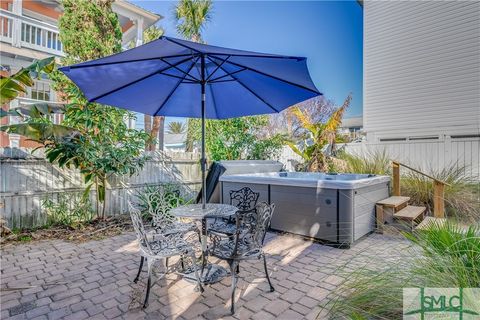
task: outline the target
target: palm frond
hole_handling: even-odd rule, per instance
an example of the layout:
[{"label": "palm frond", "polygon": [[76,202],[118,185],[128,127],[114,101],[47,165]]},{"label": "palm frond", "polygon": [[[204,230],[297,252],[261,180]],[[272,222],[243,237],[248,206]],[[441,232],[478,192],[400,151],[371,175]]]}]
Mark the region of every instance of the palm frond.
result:
[{"label": "palm frond", "polygon": [[308,114],[302,111],[299,107],[295,106],[289,109],[291,113],[292,114],[296,117],[301,124],[303,128],[307,129],[309,131],[315,136],[318,131],[315,125],[312,121]]},{"label": "palm frond", "polygon": [[296,144],[291,141],[285,141],[286,144],[291,148],[293,152],[300,156],[305,160],[308,160],[308,158],[305,153],[300,150],[297,146]]},{"label": "palm frond", "polygon": [[343,116],[346,110],[349,106],[352,98],[351,94],[349,94],[341,107],[336,110],[324,125],[324,129],[325,131],[334,132],[337,130],[342,121]]}]

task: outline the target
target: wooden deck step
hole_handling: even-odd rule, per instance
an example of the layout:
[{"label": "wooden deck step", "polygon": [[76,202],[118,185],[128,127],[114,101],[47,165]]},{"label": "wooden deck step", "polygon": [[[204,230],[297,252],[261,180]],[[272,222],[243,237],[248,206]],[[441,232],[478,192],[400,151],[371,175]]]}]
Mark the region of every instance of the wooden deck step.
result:
[{"label": "wooden deck step", "polygon": [[426,207],[416,206],[411,206],[409,205],[395,213],[394,212],[394,217],[398,219],[402,219],[412,221],[416,219],[426,211]]},{"label": "wooden deck step", "polygon": [[424,230],[429,228],[430,224],[435,223],[442,225],[446,222],[446,219],[444,218],[437,218],[428,216],[424,218],[424,220],[414,229],[419,229]]},{"label": "wooden deck step", "polygon": [[410,197],[398,196],[392,196],[383,200],[378,201],[376,204],[382,205],[386,207],[391,207],[396,208],[401,206],[407,203],[410,199]]}]

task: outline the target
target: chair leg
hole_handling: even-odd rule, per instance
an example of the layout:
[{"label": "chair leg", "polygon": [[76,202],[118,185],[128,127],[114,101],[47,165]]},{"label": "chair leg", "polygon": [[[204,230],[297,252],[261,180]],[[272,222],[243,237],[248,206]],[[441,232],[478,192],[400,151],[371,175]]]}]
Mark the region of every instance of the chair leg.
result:
[{"label": "chair leg", "polygon": [[275,291],[274,287],[273,287],[268,273],[266,259],[265,255],[263,253],[263,258],[264,266],[266,277],[268,281],[270,288],[270,292],[274,292]]},{"label": "chair leg", "polygon": [[229,264],[232,277],[231,290],[231,314],[233,315],[235,312],[235,293],[237,278],[236,272],[236,268],[238,264],[238,262],[234,261],[228,261]]},{"label": "chair leg", "polygon": [[148,272],[148,279],[147,283],[146,294],[143,307],[144,309],[148,307],[148,302],[151,286],[151,277],[153,265],[154,260],[153,259],[149,259],[147,260]]},{"label": "chair leg", "polygon": [[185,267],[183,255],[182,257],[181,255],[180,260],[182,271],[185,271]]},{"label": "chair leg", "polygon": [[[198,272],[198,267],[197,267],[195,254],[192,252],[190,255],[190,256],[192,260],[192,264],[194,268],[195,276],[197,280],[197,284],[200,291],[202,294],[204,291],[204,289],[202,285],[202,280],[201,282],[200,276]],[[180,258],[183,259],[183,256]]]},{"label": "chair leg", "polygon": [[141,257],[140,263],[139,267],[138,272],[134,280],[132,281],[135,283],[137,283],[143,267],[143,264],[145,259],[142,255]]},{"label": "chair leg", "polygon": [[201,274],[200,272],[201,276],[203,276],[205,267],[207,265],[207,261],[206,254],[205,252],[202,252],[202,259]]}]

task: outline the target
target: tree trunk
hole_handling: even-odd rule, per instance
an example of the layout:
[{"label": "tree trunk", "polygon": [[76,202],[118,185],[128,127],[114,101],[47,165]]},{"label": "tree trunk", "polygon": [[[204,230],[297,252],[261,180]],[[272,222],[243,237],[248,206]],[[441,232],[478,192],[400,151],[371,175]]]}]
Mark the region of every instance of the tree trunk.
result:
[{"label": "tree trunk", "polygon": [[159,149],[161,151],[165,150],[164,149],[164,141],[165,123],[165,117],[163,116],[161,116],[159,127],[158,139]]},{"label": "tree trunk", "polygon": [[[152,127],[152,117],[149,115],[145,114],[144,117],[144,129],[147,134],[151,135]],[[152,143],[147,143],[145,147],[145,150],[150,150],[151,144]]]},{"label": "tree trunk", "polygon": [[95,177],[95,188],[96,200],[96,204],[95,209],[96,207],[96,212],[97,218],[100,218],[99,205],[99,196],[98,181],[98,177]]},{"label": "tree trunk", "polygon": [[151,137],[153,142],[150,145],[148,150],[153,151],[155,150],[156,141],[158,138],[159,148],[161,150],[163,150],[163,142],[164,116],[155,116],[153,119],[153,123],[150,134]]},{"label": "tree trunk", "polygon": [[105,214],[107,199],[106,184],[107,186],[106,180],[104,177],[103,181],[104,191],[104,197],[102,207],[102,220],[106,219],[105,218]]}]

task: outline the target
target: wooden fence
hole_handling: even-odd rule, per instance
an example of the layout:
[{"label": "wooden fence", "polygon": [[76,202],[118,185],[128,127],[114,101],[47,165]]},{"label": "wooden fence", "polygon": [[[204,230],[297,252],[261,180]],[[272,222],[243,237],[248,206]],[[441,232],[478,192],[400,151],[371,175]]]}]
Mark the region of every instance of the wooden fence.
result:
[{"label": "wooden fence", "polygon": [[[12,228],[43,226],[47,220],[46,210],[43,204],[46,199],[57,200],[59,196],[67,194],[71,200],[70,205],[74,206],[75,196],[82,193],[85,187],[80,173],[76,170],[60,169],[57,165],[52,165],[45,160],[41,154],[32,156],[27,152],[17,149],[14,153],[10,148],[0,149],[0,216],[7,221],[7,225]],[[105,210],[107,215],[126,213],[128,200],[135,200],[136,195],[146,186],[159,185],[167,183],[178,183],[181,187],[184,196],[191,197],[197,193],[201,183],[200,167],[197,154],[185,153],[160,153],[156,152],[151,154],[151,158],[140,172],[132,177],[112,178],[109,182],[109,187],[106,193],[107,200]],[[95,207],[95,194],[93,189],[89,197]]]}]

